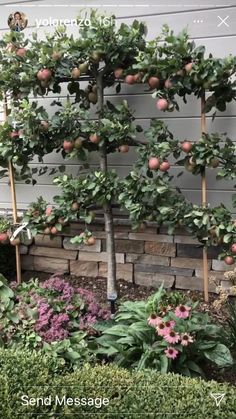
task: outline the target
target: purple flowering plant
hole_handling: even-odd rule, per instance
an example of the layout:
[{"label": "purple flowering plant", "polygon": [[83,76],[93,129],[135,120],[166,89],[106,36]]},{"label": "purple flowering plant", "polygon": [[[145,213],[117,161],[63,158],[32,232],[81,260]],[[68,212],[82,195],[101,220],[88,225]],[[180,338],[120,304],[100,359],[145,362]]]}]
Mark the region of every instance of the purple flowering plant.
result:
[{"label": "purple flowering plant", "polygon": [[[34,349],[42,349],[67,359],[74,362],[81,358],[79,354],[81,351],[87,355],[86,349],[88,340],[97,333],[94,327],[97,322],[109,320],[110,316],[110,312],[99,305],[96,301],[94,295],[91,291],[84,289],[70,283],[58,275],[54,275],[47,280],[43,282],[33,279],[18,285],[12,282],[11,287],[7,286],[10,296],[4,304],[5,310],[2,314],[3,321],[0,330],[0,339],[4,346],[13,346],[18,345]],[[8,304],[11,312],[11,316],[7,316],[6,304]]]}]

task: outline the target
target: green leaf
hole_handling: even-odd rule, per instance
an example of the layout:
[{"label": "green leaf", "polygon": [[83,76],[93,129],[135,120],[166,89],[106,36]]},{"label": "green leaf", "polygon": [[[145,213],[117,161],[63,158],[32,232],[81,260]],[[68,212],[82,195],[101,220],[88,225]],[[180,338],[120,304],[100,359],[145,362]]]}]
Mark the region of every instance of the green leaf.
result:
[{"label": "green leaf", "polygon": [[160,356],[161,370],[160,369],[161,373],[166,374],[168,372],[169,362],[167,357],[165,356],[167,355],[162,355]]},{"label": "green leaf", "polygon": [[231,355],[230,351],[224,344],[218,343],[213,349],[204,351],[204,354],[206,358],[214,363],[220,367],[228,367],[233,365],[233,359]]}]

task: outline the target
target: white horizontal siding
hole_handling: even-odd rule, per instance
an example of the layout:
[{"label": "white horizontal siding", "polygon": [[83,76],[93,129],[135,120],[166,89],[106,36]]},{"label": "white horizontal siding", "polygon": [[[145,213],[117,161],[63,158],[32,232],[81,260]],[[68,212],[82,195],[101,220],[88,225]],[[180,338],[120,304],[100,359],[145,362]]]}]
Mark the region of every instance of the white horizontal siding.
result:
[{"label": "white horizontal siding", "polygon": [[[148,31],[147,39],[153,39],[160,31],[162,24],[167,23],[176,33],[187,26],[191,38],[195,40],[197,45],[204,44],[208,53],[212,52],[215,56],[222,57],[228,54],[236,54],[236,6],[230,1],[215,0],[212,5],[202,1],[188,0],[187,5],[183,6],[175,1],[168,0],[168,6],[165,0],[158,1],[150,0],[146,4],[141,0],[120,0],[118,5],[112,3],[109,7],[104,4],[100,11],[116,14],[118,26],[121,22],[130,23],[136,18],[147,23]],[[200,135],[200,103],[193,97],[187,97],[189,103],[185,104],[179,98],[180,112],[162,113],[156,109],[155,102],[146,86],[139,85],[133,86],[122,84],[121,92],[116,96],[114,88],[106,89],[106,98],[116,105],[125,98],[134,112],[138,123],[145,129],[149,126],[150,118],[160,118],[166,123],[177,139],[181,140],[186,138],[196,140]],[[29,26],[25,33],[29,36],[35,29],[35,19],[54,18],[72,19],[79,14],[84,7],[85,1],[76,2],[77,7],[60,7],[66,2],[62,0],[43,0],[25,1],[1,1],[1,8],[0,29],[1,35],[8,30],[6,22],[9,13],[15,10],[19,10],[28,14]],[[58,189],[52,185],[52,177],[45,175],[38,178],[38,184],[34,187],[23,184],[17,184],[17,196],[20,208],[25,208],[29,202],[42,195],[51,202],[53,195],[58,194]],[[216,171],[207,170],[208,202],[212,205],[217,205],[222,202],[231,208],[231,197],[234,190],[234,181],[217,181],[215,177]],[[235,131],[236,115],[236,104],[232,102],[224,113],[218,112],[215,121],[211,122],[211,113],[207,117],[207,129],[211,132],[227,133],[229,137],[236,141]],[[200,177],[186,172],[179,178],[175,178],[182,169],[178,167],[172,167],[170,172],[175,176],[173,183],[178,186],[182,187],[184,194],[194,203],[200,203]],[[117,153],[109,157],[110,167],[116,169],[120,176],[124,176],[128,174],[136,157],[133,147],[128,154]],[[10,189],[6,179],[1,179],[0,184],[0,208],[5,208],[11,205]],[[60,154],[52,153],[45,157],[45,163],[52,168],[62,164],[63,160]],[[51,94],[45,98],[38,98],[40,104],[43,104],[48,110],[50,116],[58,108],[50,106],[51,101],[59,96]],[[68,161],[68,172],[76,175],[78,162],[73,161]],[[37,31],[42,39],[46,32],[53,32],[53,27],[41,28]],[[218,16],[224,18],[228,15],[229,27],[222,25],[218,27],[220,21]],[[91,155],[91,167],[95,169],[97,162],[97,156]],[[65,102],[67,93],[65,84],[62,88],[61,99]],[[90,3],[95,7],[102,2],[94,0]],[[95,117],[96,106],[92,108],[91,118]],[[77,33],[77,28],[69,28],[69,32]],[[58,6],[53,8],[47,7],[50,3]],[[193,23],[198,20],[203,19],[203,23]],[[36,160],[31,166],[38,166]]]}]

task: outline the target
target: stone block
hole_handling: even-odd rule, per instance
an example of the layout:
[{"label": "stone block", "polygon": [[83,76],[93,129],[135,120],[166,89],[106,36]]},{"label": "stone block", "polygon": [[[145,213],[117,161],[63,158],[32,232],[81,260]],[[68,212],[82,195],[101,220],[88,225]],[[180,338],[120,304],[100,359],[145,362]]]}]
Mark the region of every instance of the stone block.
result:
[{"label": "stone block", "polygon": [[[202,258],[203,248],[202,244],[197,245],[183,244],[177,244],[177,255],[178,257],[195,258]],[[221,250],[219,246],[213,247],[213,246],[208,248],[208,258],[211,259],[217,258],[217,257]]]},{"label": "stone block", "polygon": [[31,246],[29,253],[31,255],[40,256],[44,256],[50,258],[50,257],[54,258],[63,259],[73,260],[77,259],[78,252],[77,251],[61,249],[57,248],[50,248],[38,246]]},{"label": "stone block", "polygon": [[125,232],[129,233],[131,230],[132,229],[130,225],[114,225],[114,230],[115,234],[117,232]]},{"label": "stone block", "polygon": [[[175,288],[178,289],[190,290],[203,291],[203,280],[202,278],[194,277],[176,276],[175,284]],[[213,284],[209,282],[209,292],[217,293],[216,292],[216,286]]]},{"label": "stone block", "polygon": [[70,274],[73,275],[80,277],[92,277],[94,278],[98,276],[98,264],[97,262],[79,261],[70,261]]},{"label": "stone block", "polygon": [[162,274],[154,273],[135,272],[134,275],[134,280],[135,284],[142,285],[144,286],[157,288],[161,286],[162,282],[163,283],[165,288],[171,288],[174,284],[174,280],[175,280],[174,276]]},{"label": "stone block", "polygon": [[176,256],[176,245],[172,243],[163,243],[149,242],[145,242],[145,253],[153,255],[156,255],[174,257]]},{"label": "stone block", "polygon": [[139,272],[156,273],[160,273],[170,275],[174,275],[185,276],[190,277],[188,276],[193,276],[194,270],[194,269],[177,268],[168,266],[150,265],[139,264],[135,264],[135,272]]},{"label": "stone block", "polygon": [[68,260],[59,259],[55,258],[51,258],[29,255],[23,255],[21,259],[22,263],[22,269],[26,270],[43,272],[50,273],[65,273],[69,272],[69,265]]},{"label": "stone block", "polygon": [[[184,268],[201,269],[203,264],[203,263],[201,259],[187,258],[183,258],[177,257],[175,258],[171,258],[171,266],[174,267]],[[212,268],[211,267],[211,260],[208,260],[208,269]]]},{"label": "stone block", "polygon": [[[98,252],[100,253],[92,252],[84,252],[80,251],[78,257],[79,260],[88,261],[103,262],[107,262],[107,252]],[[121,253],[116,253],[116,262],[119,263],[125,263],[125,255]]]},{"label": "stone block", "polygon": [[157,227],[155,223],[153,226],[149,226],[146,224],[143,226],[141,226],[136,229],[132,229],[131,233],[143,233],[152,234],[156,235],[157,233]]},{"label": "stone block", "polygon": [[[214,277],[216,279],[222,279],[220,280],[224,279],[224,277],[223,272],[219,271],[217,271],[209,270],[208,272],[208,276],[210,277]],[[203,271],[202,269],[198,269],[196,270],[195,271],[195,276],[201,278],[203,278]]]},{"label": "stone block", "polygon": [[167,243],[173,243],[173,236],[169,235],[158,234],[140,233],[129,233],[129,239],[132,240],[141,240],[150,242]]},{"label": "stone block", "polygon": [[199,241],[197,239],[190,237],[192,236],[182,235],[175,235],[174,237],[174,241],[175,243],[190,244],[194,244],[199,245]]},{"label": "stone block", "polygon": [[126,253],[126,262],[142,264],[151,264],[156,265],[169,266],[170,264],[170,258],[168,257],[155,255],[143,254],[128,253],[127,255]]},{"label": "stone block", "polygon": [[31,270],[29,271],[33,270],[33,264],[34,256],[28,255],[22,255],[21,260],[21,265],[23,270]]},{"label": "stone block", "polygon": [[[133,264],[129,263],[121,264],[117,263],[116,266],[117,279],[122,279],[131,282],[133,282]],[[99,276],[102,277],[107,277],[107,263],[101,262],[99,264]]]},{"label": "stone block", "polygon": [[100,252],[101,250],[101,240],[99,239],[96,240],[95,244],[91,246],[85,245],[72,244],[69,237],[65,237],[63,241],[63,245],[64,249],[69,250],[79,250],[85,252]]},{"label": "stone block", "polygon": [[39,234],[35,236],[34,241],[36,246],[50,247],[55,248],[61,248],[62,246],[62,237],[56,235],[52,237],[49,235],[47,235]]},{"label": "stone block", "polygon": [[223,260],[219,260],[215,259],[212,262],[212,268],[213,270],[225,272],[226,271],[233,271],[235,267],[236,269],[236,264],[231,265],[227,265]]},{"label": "stone block", "polygon": [[[117,253],[137,253],[139,254],[144,252],[144,244],[142,241],[130,240],[117,239],[116,241],[115,239],[115,249]],[[106,251],[106,242],[104,242],[104,246],[103,250]]]}]

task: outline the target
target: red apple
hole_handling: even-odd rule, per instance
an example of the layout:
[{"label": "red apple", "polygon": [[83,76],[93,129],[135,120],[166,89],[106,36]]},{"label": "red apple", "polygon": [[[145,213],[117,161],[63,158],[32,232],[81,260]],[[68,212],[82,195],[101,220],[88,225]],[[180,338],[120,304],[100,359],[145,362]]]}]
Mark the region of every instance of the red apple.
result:
[{"label": "red apple", "polygon": [[17,131],[13,131],[10,133],[10,137],[13,139],[20,137],[19,136],[19,132]]},{"label": "red apple", "polygon": [[52,59],[56,61],[61,59],[62,55],[62,53],[55,51],[54,51],[51,56]]},{"label": "red apple", "polygon": [[158,158],[156,157],[151,157],[148,162],[148,165],[149,169],[153,170],[157,170],[160,166],[160,162]]},{"label": "red apple", "polygon": [[115,68],[114,74],[116,79],[120,79],[123,73],[123,69],[121,68],[117,68],[116,70]]},{"label": "red apple", "polygon": [[166,89],[169,89],[173,87],[173,84],[170,79],[165,80],[165,83],[164,84]]},{"label": "red apple", "polygon": [[234,254],[236,254],[236,243],[235,243],[233,244],[232,244],[231,248],[231,252]]},{"label": "red apple", "polygon": [[43,130],[47,131],[49,128],[49,122],[45,120],[41,120],[43,121],[40,121],[40,125]]},{"label": "red apple", "polygon": [[66,153],[68,153],[72,151],[74,147],[74,143],[72,141],[64,140],[63,145],[63,147]]},{"label": "red apple", "polygon": [[92,236],[91,236],[86,240],[86,244],[90,246],[94,245],[96,243],[96,239]]},{"label": "red apple", "polygon": [[166,172],[167,171],[170,169],[170,165],[168,161],[163,161],[160,165],[160,171]]},{"label": "red apple", "polygon": [[74,146],[76,149],[80,149],[82,146],[83,142],[81,138],[79,136],[75,141]]},{"label": "red apple", "polygon": [[218,158],[217,157],[213,157],[210,161],[209,166],[213,168],[217,168],[218,167],[220,163]]},{"label": "red apple", "polygon": [[125,78],[125,82],[128,84],[134,84],[135,83],[135,79],[134,75],[127,75]]},{"label": "red apple", "polygon": [[24,57],[25,56],[27,51],[26,50],[25,48],[19,48],[16,53],[17,56]]},{"label": "red apple", "polygon": [[185,153],[189,153],[191,150],[193,146],[193,144],[189,141],[184,141],[181,145],[182,152],[183,150]]},{"label": "red apple", "polygon": [[74,211],[78,211],[79,209],[79,204],[77,202],[73,202],[71,206],[71,210]]},{"label": "red apple", "polygon": [[91,134],[89,138],[92,143],[97,144],[100,142],[100,137],[95,133],[96,134]]},{"label": "red apple", "polygon": [[168,101],[166,99],[162,98],[163,99],[158,99],[156,103],[156,106],[158,110],[165,111],[168,107]]},{"label": "red apple", "polygon": [[193,63],[191,62],[185,65],[185,70],[188,74],[189,73],[191,72],[193,67]]},{"label": "red apple", "polygon": [[8,240],[8,234],[6,233],[0,233],[0,242],[4,242]]},{"label": "red apple", "polygon": [[41,81],[47,81],[51,79],[52,75],[52,73],[50,69],[44,68],[46,69],[42,69],[38,71],[37,76],[38,80]]},{"label": "red apple", "polygon": [[71,73],[71,77],[74,79],[78,79],[80,77],[81,73],[80,69],[76,67],[72,69]]},{"label": "red apple", "polygon": [[151,89],[154,89],[158,87],[160,83],[160,81],[158,77],[155,77],[153,76],[149,78],[148,83]]},{"label": "red apple", "polygon": [[89,68],[89,64],[87,62],[83,62],[79,64],[79,67],[78,67],[81,72],[81,73],[85,74],[87,73]]},{"label": "red apple", "polygon": [[51,234],[56,235],[58,232],[58,230],[54,225],[51,229]]},{"label": "red apple", "polygon": [[129,150],[129,146],[126,144],[124,144],[119,147],[119,151],[123,153],[127,153]]},{"label": "red apple", "polygon": [[52,207],[50,206],[51,207],[47,207],[45,213],[47,216],[50,216],[52,212]]},{"label": "red apple", "polygon": [[231,256],[226,256],[224,260],[227,265],[233,265],[234,263],[234,258]]}]

